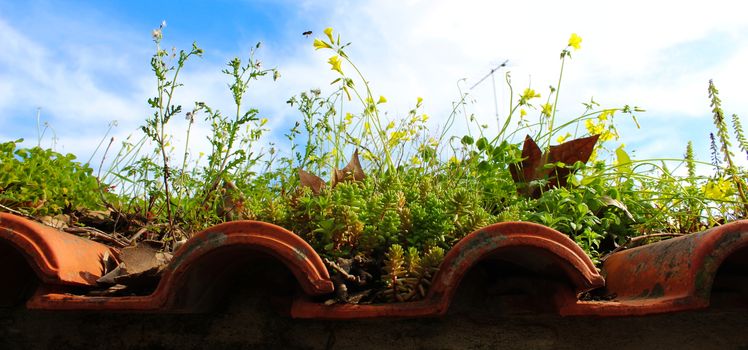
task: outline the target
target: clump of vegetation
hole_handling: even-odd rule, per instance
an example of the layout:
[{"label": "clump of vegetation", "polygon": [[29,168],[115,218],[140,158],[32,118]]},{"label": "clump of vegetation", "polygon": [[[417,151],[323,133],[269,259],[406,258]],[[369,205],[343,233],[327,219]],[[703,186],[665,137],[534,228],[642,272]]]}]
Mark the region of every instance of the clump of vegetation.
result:
[{"label": "clump of vegetation", "polygon": [[99,194],[99,185],[91,167],[76,161],[76,157],[72,154],[63,155],[52,150],[39,147],[27,148],[18,148],[18,144],[24,140],[21,139],[0,144],[0,203],[3,207],[23,209],[28,214],[38,216],[53,215],[71,212],[84,209],[95,210],[103,207]]},{"label": "clump of vegetation", "polygon": [[383,270],[383,279],[385,283],[385,287],[381,293],[385,300],[391,302],[397,301],[398,302],[416,300],[424,298],[431,281],[437,272],[444,255],[443,249],[436,247],[430,249],[422,256],[416,247],[410,247],[406,254],[401,246],[397,244],[393,244],[386,253]]},{"label": "clump of vegetation", "polygon": [[[315,88],[288,99],[288,104],[298,109],[299,118],[286,135],[288,154],[273,146],[257,147],[268,121],[244,99],[254,80],[281,77],[276,68],[264,69],[255,56],[261,45],[255,45],[246,61],[234,57],[225,68],[235,109],[228,115],[199,100],[186,115],[189,125],[179,164],[168,122],[183,111],[172,101],[180,86],[178,76],[187,61],[203,53],[195,43],[189,51],[170,52],[160,48],[164,25],[153,33],[156,51],[150,62],[159,88],[148,102],[154,111],[142,127],[143,136],[137,141],[126,140],[102,177],[93,176],[91,169],[66,156],[38,148],[16,149],[16,142],[0,144],[0,204],[6,209],[34,216],[64,214],[84,208],[107,213],[110,228],[133,244],[145,238],[175,243],[204,228],[224,221],[246,219],[266,221],[288,228],[309,242],[327,261],[335,275],[344,276],[339,288],[372,291],[356,301],[408,301],[423,298],[445,252],[473,230],[501,221],[528,221],[541,223],[569,235],[595,260],[633,239],[655,233],[690,233],[743,217],[748,213],[745,178],[748,172],[734,164],[729,132],[715,86],[708,83],[717,136],[711,134],[714,174],[697,175],[697,164],[709,164],[694,159],[692,143],[687,144],[685,160],[633,160],[620,143],[614,119],[621,115],[631,116],[644,110],[628,106],[607,108],[590,99],[578,117],[562,121],[555,116],[564,66],[582,41],[575,33],[562,51],[559,82],[544,95],[528,87],[515,95],[508,72],[505,79],[511,91],[509,109],[496,133],[467,116],[464,93],[439,134],[427,128],[429,116],[422,112],[423,101],[419,96],[409,114],[389,120],[382,111],[388,100],[374,93],[363,73],[349,57],[339,35],[328,27],[312,46],[328,55],[329,68],[337,74],[329,94]],[[189,146],[190,129],[202,119],[211,129],[210,152],[195,157]],[[476,132],[458,137],[449,135],[449,126],[463,114]],[[732,127],[741,151],[748,152],[740,120],[733,114]],[[677,175],[670,167],[685,164],[687,175]],[[351,272],[354,259],[361,277]],[[513,138],[527,134],[522,145]]]}]

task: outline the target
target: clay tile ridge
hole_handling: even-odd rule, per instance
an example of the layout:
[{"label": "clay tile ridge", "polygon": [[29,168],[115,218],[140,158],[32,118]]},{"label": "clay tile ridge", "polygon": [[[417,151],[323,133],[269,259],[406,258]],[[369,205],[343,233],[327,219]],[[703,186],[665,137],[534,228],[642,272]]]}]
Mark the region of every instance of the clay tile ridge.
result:
[{"label": "clay tile ridge", "polygon": [[[612,255],[604,262],[601,275],[580,247],[563,234],[542,225],[519,222],[499,223],[477,230],[464,238],[448,252],[425,298],[417,302],[365,305],[341,304],[325,305],[322,301],[333,293],[333,285],[327,270],[318,254],[300,237],[278,226],[257,221],[236,221],[214,226],[197,234],[178,250],[162,274],[154,291],[148,295],[113,297],[76,295],[73,291],[92,287],[103,272],[103,257],[111,248],[42,225],[11,214],[0,213],[0,276],[8,276],[10,283],[6,293],[0,295],[0,305],[20,293],[13,293],[14,284],[20,289],[28,287],[29,281],[39,281],[35,291],[26,304],[28,308],[54,310],[137,311],[154,312],[190,312],[205,311],[204,296],[227,293],[220,277],[235,270],[228,270],[227,265],[240,263],[260,265],[272,262],[289,270],[299,288],[285,312],[297,318],[342,319],[358,318],[439,316],[447,312],[465,275],[478,264],[487,261],[508,261],[534,273],[565,282],[554,284],[552,298],[559,314],[585,316],[625,316],[678,311],[708,307],[715,276],[724,263],[735,269],[748,268],[748,221],[735,222],[702,232],[622,251]],[[599,301],[582,301],[579,296],[588,291],[606,297]]]},{"label": "clay tile ridge", "polygon": [[[641,315],[698,309],[708,307],[715,286],[715,280],[721,269],[725,275],[724,282],[719,288],[734,289],[736,284],[729,279],[730,275],[744,277],[748,269],[748,219],[730,223],[707,230],[622,251],[612,255],[604,262],[602,270],[606,278],[606,286],[600,293],[612,297],[609,301],[592,301],[571,303],[560,308],[561,315],[589,315],[608,316]],[[745,298],[744,294],[738,298]]]}]

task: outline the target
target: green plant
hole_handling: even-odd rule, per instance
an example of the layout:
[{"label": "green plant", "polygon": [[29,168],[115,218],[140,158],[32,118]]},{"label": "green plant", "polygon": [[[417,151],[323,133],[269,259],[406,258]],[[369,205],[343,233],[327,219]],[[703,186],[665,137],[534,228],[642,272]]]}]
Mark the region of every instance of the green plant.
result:
[{"label": "green plant", "polygon": [[[157,92],[156,96],[148,100],[149,106],[155,110],[151,118],[146,119],[146,124],[140,128],[146,136],[156,143],[157,150],[161,155],[162,162],[160,172],[165,197],[164,201],[169,225],[169,233],[173,233],[172,229],[175,225],[174,218],[172,214],[173,206],[170,190],[171,176],[171,170],[169,164],[168,149],[170,145],[165,131],[165,127],[172,117],[180,113],[182,109],[181,105],[173,105],[172,101],[176,87],[183,85],[177,81],[180,72],[189,58],[194,55],[201,56],[203,52],[194,42],[191,49],[188,53],[181,49],[178,55],[175,51],[170,54],[167,50],[161,49],[160,44],[163,36],[162,31],[165,26],[165,22],[153,32],[153,39],[156,44],[156,52],[151,59],[151,67],[156,77],[157,83]],[[170,59],[177,59],[176,67],[166,60]]]},{"label": "green plant", "polygon": [[381,297],[385,300],[391,302],[400,302],[418,300],[424,298],[433,278],[443,259],[444,251],[437,247],[429,249],[425,254],[421,255],[415,247],[408,248],[407,255],[399,244],[393,244],[388,250],[386,254],[383,269],[383,280],[385,287],[381,293]]},{"label": "green plant", "polygon": [[[717,128],[717,134],[720,142],[722,154],[726,163],[726,172],[733,182],[737,190],[742,203],[744,203],[744,211],[748,214],[748,198],[746,194],[746,184],[738,175],[738,171],[732,159],[734,155],[730,148],[731,144],[729,139],[729,135],[723,112],[721,108],[721,101],[718,96],[718,91],[710,79],[708,89],[711,102],[712,111],[714,115],[714,123]],[[738,135],[742,135],[739,131]]]},{"label": "green plant", "polygon": [[748,158],[748,141],[745,136],[742,125],[739,118],[737,114],[733,114],[732,117],[733,130],[735,134],[739,147],[742,151],[746,153]]},{"label": "green plant", "polygon": [[[337,263],[358,260],[367,278],[356,279],[355,290],[374,288],[371,300],[404,301],[422,299],[446,251],[470,232],[499,221],[529,221],[543,224],[570,235],[594,260],[640,236],[655,233],[689,233],[746,216],[748,205],[745,195],[746,170],[735,165],[724,118],[716,88],[710,83],[709,91],[717,132],[711,138],[713,174],[700,174],[697,166],[709,164],[694,158],[693,144],[689,141],[684,159],[634,159],[617,139],[616,116],[629,115],[639,128],[635,114],[644,111],[636,106],[608,108],[591,99],[581,104],[579,115],[562,118],[556,112],[565,65],[582,40],[575,33],[561,52],[559,80],[544,97],[530,87],[515,95],[509,71],[506,76],[510,94],[509,109],[494,135],[488,125],[479,125],[467,109],[468,94],[461,93],[440,131],[429,131],[429,116],[423,112],[423,100],[419,96],[409,112],[390,117],[383,111],[388,99],[373,94],[368,81],[346,52],[348,46],[328,28],[323,39],[315,39],[313,48],[334,54],[326,60],[336,75],[330,92],[312,88],[286,101],[298,110],[298,120],[291,127],[282,146],[258,144],[268,122],[245,98],[252,82],[266,76],[279,77],[278,70],[263,68],[255,56],[260,45],[254,46],[245,62],[234,57],[224,70],[235,107],[227,116],[201,100],[186,114],[187,128],[181,162],[177,162],[168,123],[183,110],[171,102],[180,84],[177,77],[189,58],[203,53],[194,43],[190,52],[160,49],[164,25],[153,32],[157,50],[150,63],[156,77],[157,95],[147,101],[154,111],[142,128],[143,137],[126,139],[101,180],[108,185],[100,185],[88,165],[79,165],[74,158],[39,148],[15,149],[19,141],[0,144],[0,204],[35,215],[69,212],[80,208],[107,209],[112,217],[125,223],[113,224],[134,242],[145,237],[168,241],[227,220],[250,219],[276,223],[304,238],[328,263],[334,276],[348,282],[352,272]],[[194,126],[209,129],[210,149],[194,154],[189,141]],[[450,136],[450,128],[461,115],[468,126],[468,135]],[[737,116],[732,116],[733,127],[740,150],[746,151],[745,138]],[[525,135],[523,144],[514,140]]]},{"label": "green plant", "polygon": [[78,210],[96,210],[102,208],[99,195],[99,184],[90,167],[75,161],[76,157],[71,154],[64,155],[51,150],[38,147],[28,148],[18,148],[18,144],[24,141],[21,139],[0,144],[0,204],[23,211],[28,214],[41,216],[68,213]]},{"label": "green plant", "polygon": [[[230,89],[235,106],[235,113],[230,119],[204,102],[195,102],[194,108],[185,114],[188,124],[181,167],[172,167],[170,160],[174,157],[173,136],[168,134],[167,125],[174,117],[182,112],[182,106],[173,104],[175,93],[180,86],[179,75],[190,57],[202,55],[203,51],[194,42],[190,51],[169,52],[160,48],[165,23],[152,33],[157,49],[151,60],[151,66],[156,77],[157,95],[147,101],[155,111],[141,128],[145,136],[135,143],[126,140],[104,176],[121,184],[122,197],[115,210],[132,213],[138,212],[139,221],[154,228],[160,227],[165,239],[170,239],[185,232],[192,232],[227,219],[239,219],[247,216],[242,203],[243,195],[234,182],[240,178],[243,186],[252,181],[248,175],[262,156],[254,153],[252,146],[263,134],[267,119],[258,117],[258,109],[244,107],[244,98],[251,82],[271,73],[274,80],[280,76],[276,69],[263,69],[259,60],[254,58],[259,42],[251,51],[246,65],[238,58],[233,58],[222,72],[231,77]],[[212,149],[206,156],[202,151],[194,161],[192,169],[188,169],[192,153],[190,149],[190,132],[202,113],[212,132],[208,138]],[[153,153],[145,152],[146,141],[150,141],[155,145]]]}]

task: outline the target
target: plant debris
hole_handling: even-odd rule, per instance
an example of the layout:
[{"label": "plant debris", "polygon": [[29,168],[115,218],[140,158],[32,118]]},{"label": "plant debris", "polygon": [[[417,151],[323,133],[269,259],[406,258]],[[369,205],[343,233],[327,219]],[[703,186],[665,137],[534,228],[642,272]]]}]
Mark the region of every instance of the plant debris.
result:
[{"label": "plant debris", "polygon": [[[595,135],[565,142],[559,145],[551,146],[548,152],[543,153],[533,139],[527,134],[522,150],[522,161],[518,164],[511,164],[509,168],[512,178],[517,185],[517,193],[534,198],[539,198],[542,191],[553,188],[566,186],[568,177],[572,174],[573,169],[569,167],[577,162],[586,163],[589,159],[600,135]],[[539,180],[544,180],[544,185],[539,185]]]},{"label": "plant debris", "polygon": [[372,268],[373,263],[371,259],[359,254],[352,258],[348,259],[340,257],[334,262],[326,258],[324,260],[325,264],[328,266],[332,273],[331,278],[335,287],[336,300],[340,302],[357,304],[367,296],[371,295],[371,283],[373,280],[373,275],[367,271]]},{"label": "plant debris", "polygon": [[117,285],[125,286],[126,288],[117,287],[116,291],[121,292],[127,289],[136,289],[153,288],[158,282],[161,272],[165,269],[172,257],[171,253],[162,252],[163,246],[163,242],[144,241],[135,246],[126,247],[121,250],[119,254],[119,265],[96,281],[97,283],[108,286]]}]

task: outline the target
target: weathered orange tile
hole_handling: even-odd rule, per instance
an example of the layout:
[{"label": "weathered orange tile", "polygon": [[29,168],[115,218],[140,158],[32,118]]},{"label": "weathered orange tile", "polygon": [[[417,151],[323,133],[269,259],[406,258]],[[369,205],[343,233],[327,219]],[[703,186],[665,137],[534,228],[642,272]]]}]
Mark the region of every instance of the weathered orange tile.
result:
[{"label": "weathered orange tile", "polygon": [[[606,279],[606,286],[603,292],[613,300],[601,302],[581,302],[569,305],[561,310],[564,315],[594,315],[607,316],[640,315],[697,309],[709,306],[713,283],[719,269],[727,259],[748,260],[748,221],[744,220],[727,224],[704,231],[658,242],[626,250],[613,254],[604,262],[603,273]],[[743,264],[740,268],[745,270],[748,264]]]}]

